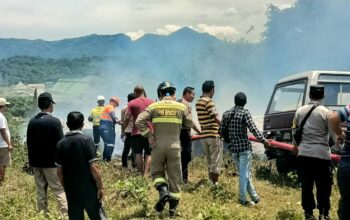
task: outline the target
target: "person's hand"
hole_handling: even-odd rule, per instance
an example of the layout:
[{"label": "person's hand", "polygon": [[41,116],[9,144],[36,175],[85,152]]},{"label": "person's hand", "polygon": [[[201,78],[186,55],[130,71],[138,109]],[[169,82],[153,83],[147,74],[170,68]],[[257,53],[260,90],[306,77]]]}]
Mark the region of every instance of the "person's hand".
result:
[{"label": "person's hand", "polygon": [[337,135],[336,140],[336,144],[338,145],[342,145],[343,144],[345,139],[346,139],[346,136],[344,132],[342,132],[341,135]]},{"label": "person's hand", "polygon": [[125,137],[125,133],[123,131],[120,136],[121,140],[122,139]]},{"label": "person's hand", "polygon": [[13,151],[13,146],[10,144],[8,147],[8,151],[11,152]]},{"label": "person's hand", "polygon": [[119,120],[116,122],[118,125],[122,125],[122,122],[123,121]]},{"label": "person's hand", "polygon": [[97,196],[98,200],[101,201],[102,201],[102,200],[104,196],[104,188],[100,188],[102,189],[98,189]]},{"label": "person's hand", "polygon": [[298,147],[294,145],[292,149],[293,156],[294,154],[295,156],[298,155]]},{"label": "person's hand", "polygon": [[272,147],[271,146],[270,140],[266,140],[266,138],[263,143],[265,149]]},{"label": "person's hand", "polygon": [[156,147],[155,138],[153,134],[151,132],[148,137],[148,140],[151,147],[153,149]]}]

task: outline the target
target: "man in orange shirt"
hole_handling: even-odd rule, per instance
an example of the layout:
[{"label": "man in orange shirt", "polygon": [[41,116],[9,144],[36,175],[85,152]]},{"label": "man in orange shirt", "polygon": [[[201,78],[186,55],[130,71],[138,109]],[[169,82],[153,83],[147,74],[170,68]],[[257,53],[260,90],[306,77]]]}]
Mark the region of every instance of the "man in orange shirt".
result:
[{"label": "man in orange shirt", "polygon": [[106,105],[103,111],[100,116],[100,125],[99,127],[101,136],[104,142],[103,160],[107,161],[107,162],[111,161],[111,157],[114,150],[115,140],[116,135],[115,134],[115,124],[120,124],[120,122],[116,116],[115,113],[115,108],[117,108],[118,107],[120,103],[120,99],[116,96],[112,96],[110,99],[110,104]]}]

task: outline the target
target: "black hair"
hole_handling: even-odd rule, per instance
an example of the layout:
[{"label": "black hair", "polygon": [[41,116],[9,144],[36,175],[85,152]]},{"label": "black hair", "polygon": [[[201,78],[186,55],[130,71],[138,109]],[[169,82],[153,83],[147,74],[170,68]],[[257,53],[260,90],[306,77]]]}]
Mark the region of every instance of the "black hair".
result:
[{"label": "black hair", "polygon": [[135,93],[129,93],[127,97],[127,101],[129,102],[135,99],[136,97]]},{"label": "black hair", "polygon": [[77,111],[71,111],[67,116],[67,125],[70,130],[77,130],[81,128],[83,124],[84,120],[84,117],[82,113]]},{"label": "black hair", "polygon": [[194,88],[189,86],[188,86],[184,88],[183,92],[183,96],[187,94],[189,92],[195,91],[194,90]]},{"label": "black hair", "polygon": [[38,102],[38,106],[41,110],[48,109],[52,102],[47,100],[41,100],[39,101]]},{"label": "black hair", "polygon": [[211,91],[213,88],[214,90],[214,81],[210,80],[205,81],[202,85],[202,92],[207,93]]},{"label": "black hair", "polygon": [[234,100],[236,106],[242,106],[242,107],[247,103],[247,99],[246,95],[242,92],[240,92],[236,94]]}]

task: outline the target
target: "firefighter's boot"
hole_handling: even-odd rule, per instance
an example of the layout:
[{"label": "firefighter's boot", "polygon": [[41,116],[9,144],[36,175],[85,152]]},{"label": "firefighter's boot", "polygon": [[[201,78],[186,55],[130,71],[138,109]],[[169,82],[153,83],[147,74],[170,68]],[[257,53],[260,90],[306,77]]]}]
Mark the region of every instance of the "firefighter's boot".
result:
[{"label": "firefighter's boot", "polygon": [[156,204],[155,206],[155,210],[158,212],[162,212],[163,211],[167,201],[169,200],[169,196],[168,187],[166,183],[155,184],[156,189],[159,191],[159,199]]},{"label": "firefighter's boot", "polygon": [[170,217],[174,217],[176,214],[176,209],[179,203],[179,200],[177,199],[170,198],[169,201],[169,213]]}]

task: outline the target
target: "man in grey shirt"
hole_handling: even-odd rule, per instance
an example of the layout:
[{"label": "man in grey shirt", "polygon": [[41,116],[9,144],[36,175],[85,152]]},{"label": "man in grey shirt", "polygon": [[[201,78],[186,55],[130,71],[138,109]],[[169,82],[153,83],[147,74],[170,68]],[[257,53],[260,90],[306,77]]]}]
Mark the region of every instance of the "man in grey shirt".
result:
[{"label": "man in grey shirt", "polygon": [[298,161],[299,175],[302,187],[302,204],[305,214],[305,219],[315,219],[313,211],[316,207],[313,191],[314,182],[316,185],[317,208],[319,209],[319,219],[329,219],[330,199],[332,184],[331,162],[330,159],[329,135],[328,117],[331,111],[320,104],[320,103],[324,97],[324,87],[320,85],[316,85],[314,86],[310,86],[310,94],[309,92],[310,101],[308,104],[301,107],[297,110],[293,122],[293,128],[296,129],[300,126],[304,118],[314,105],[316,106],[307,120],[303,128],[302,138],[298,147],[295,143],[294,151],[298,153]]}]

